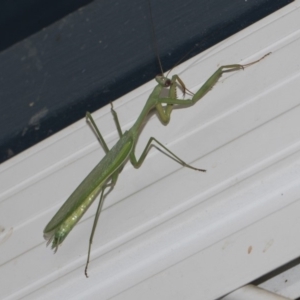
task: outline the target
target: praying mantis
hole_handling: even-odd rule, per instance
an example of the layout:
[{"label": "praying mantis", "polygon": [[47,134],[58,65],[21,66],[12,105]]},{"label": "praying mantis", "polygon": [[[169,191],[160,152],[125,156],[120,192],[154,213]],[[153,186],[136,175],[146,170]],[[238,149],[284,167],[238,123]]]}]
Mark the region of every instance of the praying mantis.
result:
[{"label": "praying mantis", "polygon": [[[188,107],[193,105],[205,96],[213,87],[224,73],[240,70],[259,62],[271,53],[269,53],[257,60],[244,65],[238,64],[225,65],[218,68],[206,81],[195,94],[194,94],[187,89],[184,83],[178,75],[173,75],[170,80],[168,77],[170,70],[165,77],[159,57],[156,43],[154,27],[152,27],[152,31],[155,49],[161,71],[161,75],[154,77],[157,83],[145,104],[140,114],[132,127],[127,131],[123,132],[119,121],[118,116],[111,102],[111,111],[120,138],[116,144],[110,149],[109,149],[92,116],[88,111],[86,114],[86,120],[90,125],[105,152],[105,156],[100,161],[75,190],[60,208],[47,225],[44,230],[44,238],[48,241],[47,245],[52,243],[52,248],[56,252],[59,246],[64,240],[85,213],[100,193],[100,199],[97,208],[89,240],[88,253],[84,273],[88,277],[87,273],[93,239],[103,204],[105,196],[113,189],[124,166],[129,159],[134,168],[139,168],[144,161],[150,149],[153,145],[164,154],[168,156],[181,165],[196,171],[206,172],[206,170],[193,167],[185,162],[177,156],[154,137],[150,137],[140,157],[137,159],[135,153],[135,149],[140,132],[145,123],[148,116],[151,112],[156,111],[157,115],[161,122],[165,125],[169,123],[172,111],[174,106]],[[181,90],[183,94],[183,99],[177,99],[177,88]],[[168,96],[165,97],[161,95],[164,89],[168,89]],[[193,95],[191,99],[184,99],[185,94]],[[150,2],[148,2],[149,6],[151,20],[153,24]],[[108,187],[108,192],[104,192]]]},{"label": "praying mantis", "polygon": [[[106,154],[75,190],[57,212],[44,229],[44,237],[56,252],[59,246],[78,222],[99,194],[100,198],[95,217],[89,241],[88,253],[85,268],[85,275],[88,277],[87,271],[90,258],[91,249],[93,238],[104,200],[106,188],[110,192],[116,184],[118,177],[128,159],[135,168],[139,168],[144,161],[150,149],[153,144],[165,154],[170,157],[183,166],[201,172],[206,172],[206,170],[193,167],[182,160],[155,138],[151,136],[138,160],[135,154],[135,148],[141,129],[144,124],[146,119],[150,112],[156,111],[158,117],[162,123],[166,125],[169,123],[172,111],[175,106],[188,107],[193,105],[205,96],[219,80],[222,74],[240,70],[257,63],[271,53],[268,53],[259,59],[245,65],[237,64],[226,65],[219,67],[190,99],[177,99],[177,88],[181,89],[184,95],[189,92],[184,83],[178,75],[173,75],[171,79],[163,74],[155,77],[157,83],[145,104],[140,114],[132,127],[127,131],[123,132],[116,112],[111,103],[111,112],[113,116],[120,139],[111,149],[109,149],[92,116],[88,111],[86,114],[86,119],[90,124]],[[168,96],[161,98],[161,93],[164,89],[168,89]]]}]

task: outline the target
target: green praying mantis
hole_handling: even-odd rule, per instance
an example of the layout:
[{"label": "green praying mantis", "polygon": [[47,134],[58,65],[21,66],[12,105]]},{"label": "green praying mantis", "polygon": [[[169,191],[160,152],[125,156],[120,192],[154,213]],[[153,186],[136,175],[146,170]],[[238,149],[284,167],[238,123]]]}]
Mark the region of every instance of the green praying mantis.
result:
[{"label": "green praying mantis", "polygon": [[[218,68],[201,87],[195,94],[189,91],[178,75],[173,75],[171,79],[167,77],[171,71],[169,71],[165,77],[159,57],[156,42],[154,27],[152,25],[152,31],[154,44],[159,65],[161,70],[161,75],[155,77],[157,83],[133,126],[127,131],[123,132],[120,125],[117,114],[111,102],[111,112],[113,116],[120,139],[111,149],[109,149],[92,116],[88,111],[86,114],[86,119],[97,137],[106,154],[75,190],[57,212],[44,229],[44,238],[48,241],[47,245],[52,242],[52,248],[56,252],[59,246],[78,222],[100,193],[100,198],[96,212],[93,225],[90,236],[89,242],[88,253],[85,268],[85,274],[88,278],[87,272],[90,259],[91,248],[97,224],[103,204],[105,196],[113,189],[124,166],[129,159],[134,168],[139,168],[145,159],[151,147],[154,146],[163,153],[168,156],[181,165],[190,169],[202,172],[206,172],[206,170],[193,167],[182,160],[155,138],[151,136],[138,160],[135,156],[135,148],[140,132],[146,121],[148,116],[151,112],[156,111],[157,115],[161,122],[165,125],[169,123],[172,111],[174,106],[188,107],[193,105],[202,98],[210,91],[224,73],[240,70],[259,62],[269,54],[264,55],[260,59],[244,65],[239,64],[225,65]],[[177,99],[177,88],[181,90],[184,97],[186,93],[192,94],[192,99]],[[168,89],[168,97],[163,97],[162,93],[164,89]],[[148,1],[151,20],[153,25],[151,4]],[[108,192],[104,192],[108,187]]]},{"label": "green praying mantis", "polygon": [[[119,175],[128,159],[135,168],[139,168],[145,159],[150,149],[153,145],[172,158],[178,163],[185,167],[201,172],[205,172],[206,170],[193,167],[182,160],[161,143],[153,137],[149,139],[147,144],[138,160],[135,154],[135,148],[141,129],[149,113],[155,110],[160,120],[163,124],[168,124],[170,120],[171,114],[174,106],[188,107],[193,105],[206,95],[206,93],[210,91],[224,73],[240,70],[257,63],[271,53],[268,53],[258,60],[244,65],[238,64],[226,65],[219,67],[190,99],[177,99],[177,87],[185,94],[188,90],[183,82],[178,75],[173,75],[171,79],[167,76],[161,75],[155,77],[157,84],[154,88],[135,123],[128,131],[122,132],[116,111],[111,103],[111,110],[120,139],[110,150],[95,123],[91,114],[87,112],[86,117],[102,146],[106,154],[75,190],[57,212],[44,229],[44,237],[48,242],[48,244],[52,242],[52,248],[56,252],[59,246],[78,222],[99,194],[100,198],[95,217],[89,241],[89,245],[87,259],[85,269],[85,274],[88,278],[87,272],[90,256],[93,238],[105,196],[105,190],[111,191],[117,182]],[[168,97],[162,97],[161,93],[163,89],[168,89]]]}]

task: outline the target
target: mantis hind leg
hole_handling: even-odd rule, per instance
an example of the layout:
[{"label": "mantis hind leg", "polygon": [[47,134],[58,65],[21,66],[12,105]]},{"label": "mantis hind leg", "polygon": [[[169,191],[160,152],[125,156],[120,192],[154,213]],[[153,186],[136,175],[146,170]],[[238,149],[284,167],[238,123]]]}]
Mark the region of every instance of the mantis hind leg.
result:
[{"label": "mantis hind leg", "polygon": [[[133,150],[130,155],[130,160],[132,164],[135,168],[139,168],[142,164],[146,157],[152,145],[153,146],[157,148],[157,149],[167,156],[171,158],[181,165],[197,171],[206,172],[206,170],[196,168],[188,164],[182,160],[166,147],[161,143],[153,137],[151,137],[148,142],[139,159],[137,160]],[[155,141],[160,147],[164,149],[165,150],[160,149],[158,146],[151,144],[153,142],[151,141]]]},{"label": "mantis hind leg", "polygon": [[[85,269],[85,274],[88,279],[88,275],[87,272],[90,259],[90,256],[92,244],[95,232],[99,218],[106,195],[111,192],[115,185],[117,181],[119,173],[119,170],[112,175],[111,180],[110,182],[105,184],[101,190],[100,197],[96,212],[94,219],[92,230],[90,236],[89,242],[88,253]],[[106,188],[110,187],[108,188],[110,188],[108,192],[106,193],[104,193]]]}]

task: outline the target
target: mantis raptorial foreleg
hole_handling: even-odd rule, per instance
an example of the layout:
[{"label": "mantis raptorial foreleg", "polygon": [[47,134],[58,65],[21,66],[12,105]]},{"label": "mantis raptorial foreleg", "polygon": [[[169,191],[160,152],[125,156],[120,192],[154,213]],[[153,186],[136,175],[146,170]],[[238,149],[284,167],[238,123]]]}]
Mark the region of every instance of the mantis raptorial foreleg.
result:
[{"label": "mantis raptorial foreleg", "polygon": [[[158,113],[159,117],[163,123],[169,123],[170,117],[172,111],[173,105],[189,106],[194,104],[206,95],[207,91],[208,93],[218,81],[222,75],[222,74],[235,71],[240,70],[257,63],[270,54],[269,53],[260,58],[260,59],[245,65],[238,64],[226,65],[219,67],[206,81],[197,92],[193,95],[192,99],[177,99],[176,95],[177,81],[185,94],[186,89],[184,84],[178,75],[173,75],[172,78],[168,84],[170,87],[169,94],[169,98],[159,98],[159,102],[156,106]],[[165,108],[160,104],[166,104]]]}]

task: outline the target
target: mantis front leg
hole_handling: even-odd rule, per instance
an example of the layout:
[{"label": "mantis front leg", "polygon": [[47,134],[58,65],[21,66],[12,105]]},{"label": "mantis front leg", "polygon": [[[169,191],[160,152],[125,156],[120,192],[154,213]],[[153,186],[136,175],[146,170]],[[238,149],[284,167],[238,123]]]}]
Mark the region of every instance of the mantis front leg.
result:
[{"label": "mantis front leg", "polygon": [[[178,75],[174,75],[171,80],[169,84],[170,85],[169,96],[168,98],[159,98],[156,107],[159,117],[163,123],[168,123],[170,119],[171,112],[174,104],[179,105],[188,106],[194,104],[205,96],[207,92],[209,92],[218,81],[222,75],[222,74],[235,71],[240,70],[259,62],[271,53],[268,53],[258,60],[245,65],[237,64],[227,65],[219,67],[201,87],[193,96],[192,99],[177,99],[176,94],[177,83],[181,87],[184,93],[186,89],[184,84]],[[167,104],[163,108],[162,104]]]}]

